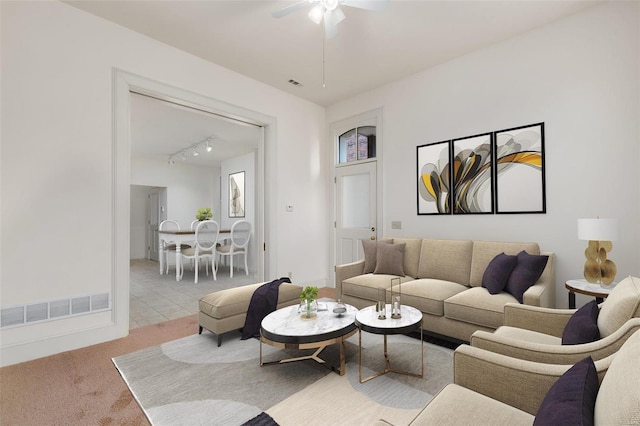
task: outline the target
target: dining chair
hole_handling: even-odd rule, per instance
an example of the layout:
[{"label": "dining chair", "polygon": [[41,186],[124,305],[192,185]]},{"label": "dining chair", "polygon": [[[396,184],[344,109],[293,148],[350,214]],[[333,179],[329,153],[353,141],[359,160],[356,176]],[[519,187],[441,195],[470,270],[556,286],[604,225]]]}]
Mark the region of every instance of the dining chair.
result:
[{"label": "dining chair", "polygon": [[[211,260],[211,267],[214,280],[217,280],[216,272],[217,270],[217,265],[215,261],[216,254],[215,249],[219,234],[219,226],[217,222],[213,220],[205,220],[198,223],[195,230],[195,246],[187,248],[182,252],[183,258],[189,259],[193,259],[195,272],[194,279],[194,284],[198,284],[199,264],[200,260],[205,260],[205,270],[208,277],[208,270],[209,272],[208,261]],[[182,267],[180,275],[182,278],[183,269]]]},{"label": "dining chair", "polygon": [[[165,257],[164,262],[166,267],[165,274],[168,274],[169,268],[169,261],[168,263],[169,256],[169,252],[175,253],[177,247],[175,243],[168,244],[162,239],[163,248],[163,252]],[[159,231],[168,230],[181,230],[180,226],[178,222],[174,220],[169,219],[161,222],[158,228]],[[182,244],[180,249],[183,250],[191,246]],[[176,266],[177,267],[181,266],[178,263]]]},{"label": "dining chair", "polygon": [[234,223],[231,228],[230,239],[230,244],[223,245],[216,247],[217,253],[221,256],[228,256],[230,260],[230,277],[233,278],[233,271],[234,267],[233,260],[236,255],[244,255],[244,266],[246,275],[248,275],[248,267],[247,263],[248,249],[251,233],[251,224],[245,220],[239,220]]}]

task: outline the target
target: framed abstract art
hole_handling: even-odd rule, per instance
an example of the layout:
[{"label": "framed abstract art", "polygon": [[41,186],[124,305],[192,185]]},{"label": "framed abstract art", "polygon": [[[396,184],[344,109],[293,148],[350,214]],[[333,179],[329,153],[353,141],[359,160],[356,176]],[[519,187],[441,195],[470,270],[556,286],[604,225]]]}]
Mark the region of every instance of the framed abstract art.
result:
[{"label": "framed abstract art", "polygon": [[482,214],[493,213],[493,180],[492,133],[487,133],[478,135],[452,140],[452,210],[454,214]]},{"label": "framed abstract art", "polygon": [[530,125],[497,131],[495,132],[496,190],[496,213],[546,213],[544,142],[544,122]]},{"label": "framed abstract art", "polygon": [[450,141],[444,141],[435,143],[423,145],[417,147],[417,178],[418,182],[417,209],[419,215],[436,214],[451,214],[450,179]]}]

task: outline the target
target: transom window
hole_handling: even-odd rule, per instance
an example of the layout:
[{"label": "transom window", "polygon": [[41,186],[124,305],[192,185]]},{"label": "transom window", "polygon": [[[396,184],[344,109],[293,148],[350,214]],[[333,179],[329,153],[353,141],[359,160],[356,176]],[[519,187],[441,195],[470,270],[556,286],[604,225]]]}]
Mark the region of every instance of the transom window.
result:
[{"label": "transom window", "polygon": [[347,163],[374,158],[376,157],[376,126],[363,126],[354,128],[340,135],[338,139],[338,164]]}]

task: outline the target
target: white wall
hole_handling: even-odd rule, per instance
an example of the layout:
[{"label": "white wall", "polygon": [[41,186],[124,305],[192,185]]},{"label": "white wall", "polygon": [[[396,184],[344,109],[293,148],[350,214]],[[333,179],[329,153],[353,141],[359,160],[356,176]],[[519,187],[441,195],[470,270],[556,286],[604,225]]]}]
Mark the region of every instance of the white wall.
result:
[{"label": "white wall", "polygon": [[[629,274],[640,275],[640,140],[638,124],[640,120],[639,2],[609,2],[579,14],[465,56],[398,82],[371,91],[331,107],[327,112],[328,123],[382,106],[384,111],[384,150],[384,235],[539,242],[541,249],[556,253],[556,301],[559,306],[567,306],[566,280],[582,277],[586,241],[577,240],[577,217],[614,217],[620,220],[622,234],[609,256],[618,266],[618,280]],[[534,123],[545,121],[547,214],[451,216],[418,216],[416,210],[416,146],[424,144]],[[391,230],[390,221],[402,221],[402,231]]]},{"label": "white wall", "polygon": [[[114,234],[115,217],[129,216],[129,196],[123,206],[114,202],[116,176],[128,175],[129,171],[115,168],[114,131],[114,68],[274,118],[277,125],[270,148],[267,217],[270,239],[268,248],[273,257],[269,278],[281,276],[291,262],[300,264],[299,282],[328,280],[328,243],[325,224],[315,218],[327,216],[328,169],[321,152],[324,139],[325,112],[322,107],[300,99],[59,2],[1,2],[1,96],[2,112],[0,180],[1,184],[0,288],[2,307],[128,288],[128,283],[117,282],[115,277],[125,276],[116,267],[115,260],[123,250],[129,257],[129,240],[116,248]],[[1,330],[1,363],[5,365],[80,347],[121,336],[122,324],[114,325],[117,315],[108,312],[100,315],[90,315]],[[293,235],[305,232],[315,243],[301,248],[278,230],[287,228]],[[34,256],[23,256],[44,242],[50,247],[38,259],[38,268],[33,267]],[[298,199],[300,208],[294,214],[284,214],[284,199]],[[194,213],[193,206],[178,214],[180,220],[189,221]],[[280,169],[279,165],[296,163],[305,158],[302,165]],[[90,250],[78,250],[87,244],[88,236],[93,244]],[[125,303],[115,307],[121,311],[129,309]],[[144,186],[150,182],[135,180]]]},{"label": "white wall", "polygon": [[136,158],[132,161],[131,174],[131,184],[138,185],[166,187],[167,191],[166,210],[167,218],[178,221],[182,229],[189,229],[191,222],[196,219],[195,214],[200,207],[211,207],[217,214],[219,210],[218,201],[220,167],[207,168],[195,166],[178,162],[171,167],[164,161],[142,158]]}]

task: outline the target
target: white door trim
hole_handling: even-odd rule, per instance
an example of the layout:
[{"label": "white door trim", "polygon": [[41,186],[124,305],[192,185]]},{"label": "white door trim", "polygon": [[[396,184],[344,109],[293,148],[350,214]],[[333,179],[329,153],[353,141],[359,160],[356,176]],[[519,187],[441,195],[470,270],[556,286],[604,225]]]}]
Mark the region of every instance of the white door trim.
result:
[{"label": "white door trim", "polygon": [[378,240],[384,235],[383,222],[384,224],[383,211],[383,154],[384,150],[383,143],[383,107],[366,112],[331,123],[327,132],[330,143],[332,147],[329,151],[332,156],[330,164],[333,164],[333,195],[332,199],[333,205],[333,225],[332,240],[330,246],[330,258],[333,264],[330,268],[328,275],[331,283],[335,284],[336,244],[336,232],[335,225],[337,217],[337,207],[336,198],[337,194],[336,181],[336,170],[338,166],[338,147],[337,140],[339,136],[346,131],[355,127],[370,125],[376,126],[376,165],[377,174],[376,179],[377,185],[376,234]]},{"label": "white door trim", "polygon": [[267,115],[159,82],[114,68],[113,73],[113,178],[112,211],[113,216],[112,231],[112,316],[116,337],[126,336],[129,331],[129,291],[130,185],[131,177],[130,170],[131,152],[130,129],[130,92],[135,92],[242,121],[263,127],[263,138],[257,152],[256,179],[256,226],[255,237],[258,242],[257,265],[258,279],[263,281],[265,276],[269,276],[269,271],[275,271],[277,263],[277,248],[275,244],[267,246],[268,252],[261,250],[262,242],[267,243],[270,235],[277,235],[277,222],[273,207],[276,201],[271,201],[265,194],[275,197],[276,146],[277,118]]}]

